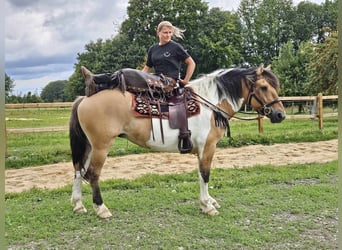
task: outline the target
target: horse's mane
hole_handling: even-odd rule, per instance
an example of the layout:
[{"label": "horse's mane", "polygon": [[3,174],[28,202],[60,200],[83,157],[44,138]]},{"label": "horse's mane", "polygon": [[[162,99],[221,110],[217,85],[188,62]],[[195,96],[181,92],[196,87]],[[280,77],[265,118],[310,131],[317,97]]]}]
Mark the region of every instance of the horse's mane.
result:
[{"label": "horse's mane", "polygon": [[[244,81],[249,84],[255,83],[257,76],[256,71],[257,73],[258,68],[233,68],[229,69],[220,69],[213,72],[209,74],[200,76],[199,78],[190,82],[190,86],[195,87],[198,94],[205,96],[212,101],[216,102],[220,102],[225,98],[231,104],[233,109],[236,111],[240,108],[243,100],[241,99],[242,91],[242,84]],[[262,75],[279,93],[279,80],[271,71],[267,69],[263,69]]]}]

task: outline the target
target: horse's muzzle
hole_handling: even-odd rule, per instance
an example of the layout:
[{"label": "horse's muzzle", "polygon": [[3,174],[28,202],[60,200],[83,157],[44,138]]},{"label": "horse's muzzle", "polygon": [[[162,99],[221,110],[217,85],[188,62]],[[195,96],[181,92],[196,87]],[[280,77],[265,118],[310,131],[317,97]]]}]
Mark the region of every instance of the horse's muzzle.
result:
[{"label": "horse's muzzle", "polygon": [[267,115],[266,113],[266,115],[270,120],[273,123],[279,123],[283,121],[286,117],[286,115],[284,111],[278,109],[274,110],[271,109],[270,113]]}]

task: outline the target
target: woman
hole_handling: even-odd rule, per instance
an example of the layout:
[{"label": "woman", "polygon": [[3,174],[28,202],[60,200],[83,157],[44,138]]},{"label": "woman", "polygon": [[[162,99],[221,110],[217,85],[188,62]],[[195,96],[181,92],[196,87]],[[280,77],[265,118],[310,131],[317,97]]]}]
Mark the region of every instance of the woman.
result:
[{"label": "woman", "polygon": [[[150,72],[153,67],[156,74],[162,74],[166,76],[171,78],[180,83],[180,85],[185,86],[190,80],[192,76],[196,66],[195,62],[192,58],[184,49],[180,44],[172,40],[172,36],[182,39],[184,30],[182,30],[174,26],[168,21],[162,21],[157,28],[157,35],[159,38],[159,42],[151,46],[148,51],[148,55],[146,64],[142,71],[146,72]],[[184,79],[180,79],[180,68],[183,61],[187,66],[186,73]]]}]

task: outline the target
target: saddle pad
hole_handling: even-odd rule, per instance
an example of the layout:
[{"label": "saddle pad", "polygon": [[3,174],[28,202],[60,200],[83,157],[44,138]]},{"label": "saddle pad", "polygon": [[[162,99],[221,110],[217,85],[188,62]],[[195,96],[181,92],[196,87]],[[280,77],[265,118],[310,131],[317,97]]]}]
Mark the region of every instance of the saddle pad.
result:
[{"label": "saddle pad", "polygon": [[[133,112],[135,117],[148,118],[156,118],[169,119],[170,106],[166,101],[162,102],[153,101],[149,100],[152,99],[146,94],[141,94],[137,95],[132,93],[133,98],[132,99]],[[187,99],[187,105],[188,117],[194,116],[200,113],[200,104],[197,100],[192,97],[188,96]],[[171,111],[172,113],[172,106]],[[160,106],[160,110],[159,107],[157,107]]]}]

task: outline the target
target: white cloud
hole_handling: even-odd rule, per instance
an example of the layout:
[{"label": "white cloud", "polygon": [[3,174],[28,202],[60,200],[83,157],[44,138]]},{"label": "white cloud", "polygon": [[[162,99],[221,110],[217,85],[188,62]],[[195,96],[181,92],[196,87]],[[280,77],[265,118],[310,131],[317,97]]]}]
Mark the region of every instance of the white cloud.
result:
[{"label": "white cloud", "polygon": [[[99,38],[106,39],[110,38],[115,35],[118,29],[115,29],[114,23],[121,23],[125,16],[128,0],[113,1],[109,0],[102,1],[84,0],[53,0],[49,1],[41,0],[5,0],[5,71],[15,82],[15,91],[32,91],[45,85],[49,82],[60,79],[66,79],[72,74],[76,61],[77,53],[82,52],[86,44]],[[68,72],[68,77],[64,72]]]}]

